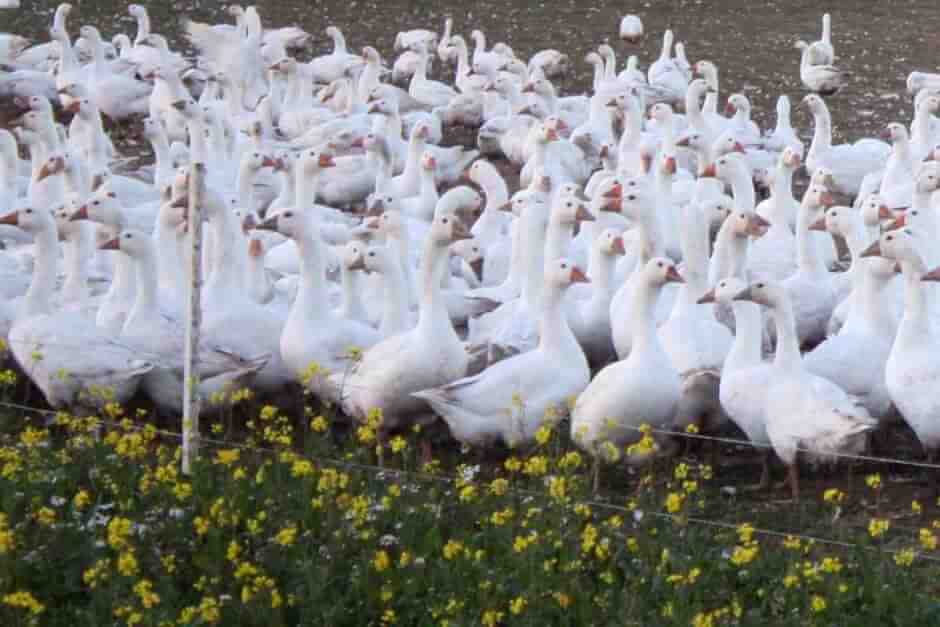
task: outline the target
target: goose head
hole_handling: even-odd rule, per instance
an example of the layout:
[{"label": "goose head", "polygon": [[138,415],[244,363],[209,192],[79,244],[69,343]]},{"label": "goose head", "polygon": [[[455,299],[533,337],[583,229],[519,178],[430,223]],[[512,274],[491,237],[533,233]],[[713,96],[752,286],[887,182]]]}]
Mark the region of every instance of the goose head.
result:
[{"label": "goose head", "polygon": [[630,220],[639,220],[641,216],[650,212],[655,205],[655,198],[647,184],[640,184],[632,178],[622,184],[620,196],[614,195],[608,197],[608,202],[604,210],[621,213]]},{"label": "goose head", "polygon": [[728,277],[718,282],[716,286],[708,291],[701,297],[697,301],[698,304],[714,303],[725,305],[731,305],[737,295],[745,291],[748,283],[736,277]]},{"label": "goose head", "polygon": [[[724,194],[722,194],[714,198],[708,200],[701,205],[701,210],[705,218],[710,230],[718,228],[731,216],[734,211],[734,205],[733,198]],[[743,235],[747,235],[750,231],[757,232],[757,228],[752,228],[749,223],[740,230]],[[757,222],[753,227],[759,227],[764,226]]]},{"label": "goose head", "polygon": [[462,222],[454,215],[440,214],[436,214],[428,231],[427,236],[432,244],[437,247],[445,247],[455,242],[472,237],[469,232]]},{"label": "goose head", "polygon": [[732,153],[746,154],[746,149],[735,134],[730,131],[726,131],[716,138],[711,146],[712,152],[717,158]]},{"label": "goose head", "polygon": [[466,239],[455,242],[451,247],[451,252],[459,257],[470,266],[478,280],[482,280],[484,265],[484,252],[478,241],[471,237],[470,239]]},{"label": "goose head", "polygon": [[440,197],[435,208],[435,215],[453,215],[469,220],[478,215],[483,206],[483,200],[481,195],[475,190],[468,186],[459,186],[447,191],[444,195]]},{"label": "goose head", "polygon": [[906,127],[899,123],[894,122],[889,124],[882,130],[881,135],[882,139],[893,144],[905,141],[909,139],[909,135]]},{"label": "goose head", "polygon": [[736,209],[728,216],[727,220],[732,220],[731,228],[736,237],[745,237],[758,238],[763,236],[770,226],[769,222],[752,210]]},{"label": "goose head", "polygon": [[834,205],[834,200],[828,189],[824,186],[811,184],[805,192],[801,204],[801,210],[808,210],[814,215],[821,211],[825,211]]},{"label": "goose head", "polygon": [[360,241],[350,240],[343,248],[340,257],[340,262],[345,269],[349,271],[369,271],[365,262],[366,246]]},{"label": "goose head", "polygon": [[735,115],[740,111],[745,117],[750,118],[751,108],[750,101],[742,94],[733,94],[728,98],[725,109],[726,114],[731,115]]},{"label": "goose head", "polygon": [[272,231],[296,241],[310,239],[317,240],[315,233],[317,229],[312,216],[308,212],[292,209],[286,209],[269,216],[253,228],[265,231]]},{"label": "goose head", "polygon": [[584,271],[567,258],[560,258],[548,264],[545,271],[544,279],[547,284],[557,288],[563,289],[575,283],[591,283]]},{"label": "goose head", "polygon": [[788,300],[787,292],[782,286],[775,282],[769,281],[759,281],[749,285],[738,293],[733,298],[734,301],[748,301],[771,308],[777,308]]},{"label": "goose head", "polygon": [[922,193],[931,193],[940,189],[940,162],[936,161],[931,161],[924,164],[917,175],[915,182],[915,191]]},{"label": "goose head", "polygon": [[639,16],[630,14],[623,17],[620,23],[619,34],[622,41],[629,44],[636,45],[640,43],[643,37],[644,31],[643,24]]},{"label": "goose head", "polygon": [[80,35],[87,40],[94,46],[97,46],[101,44],[102,40],[100,33],[96,27],[88,25],[83,25],[79,31]]},{"label": "goose head", "polygon": [[745,177],[750,179],[750,174],[747,164],[739,153],[730,153],[722,156],[706,167],[701,176],[706,178],[711,177],[716,178],[726,184],[730,184],[738,177]]},{"label": "goose head", "polygon": [[560,224],[568,226],[572,226],[579,222],[586,221],[594,221],[595,218],[578,198],[572,194],[568,194],[560,193],[554,205],[552,212],[552,217]]},{"label": "goose head", "polygon": [[874,242],[859,255],[863,258],[882,257],[903,264],[908,264],[911,269],[922,274],[927,272],[925,263],[919,251],[918,242],[913,232],[906,228],[884,232],[878,240]]},{"label": "goose head", "polygon": [[821,97],[816,94],[809,94],[802,99],[801,105],[807,108],[808,111],[815,116],[824,115],[828,115],[828,109]]},{"label": "goose head", "polygon": [[69,216],[70,221],[88,220],[105,224],[119,226],[123,220],[123,211],[117,196],[114,192],[101,189],[94,193]]},{"label": "goose head", "polygon": [[702,76],[712,90],[717,92],[718,88],[718,72],[717,67],[713,62],[706,60],[700,60],[693,67],[693,71],[695,75]]},{"label": "goose head", "polygon": [[605,62],[597,52],[592,51],[586,54],[584,61],[596,69],[600,67],[602,68]]},{"label": "goose head", "polygon": [[0,224],[4,225],[13,226],[33,235],[43,232],[54,231],[56,227],[54,218],[52,212],[27,206],[10,212],[0,217]]},{"label": "goose head", "polygon": [[705,79],[701,78],[696,78],[689,83],[687,94],[696,102],[700,102],[702,98],[705,94],[715,90],[710,87]]},{"label": "goose head", "polygon": [[875,192],[867,196],[862,203],[860,210],[865,226],[872,228],[880,226],[883,221],[895,219],[896,215],[882,200],[881,196]]},{"label": "goose head", "polygon": [[622,233],[615,229],[611,228],[606,228],[597,237],[595,241],[600,251],[605,255],[610,257],[625,256],[626,254],[625,244]]},{"label": "goose head", "polygon": [[422,154],[420,165],[423,171],[430,172],[435,172],[437,165],[437,161],[432,152],[427,151]]},{"label": "goose head", "polygon": [[297,165],[300,169],[299,172],[300,176],[315,176],[325,169],[330,168],[335,166],[335,162],[332,154],[326,152],[314,150],[306,150],[300,153],[299,159]]},{"label": "goose head", "polygon": [[392,257],[391,250],[386,246],[370,246],[365,248],[362,255],[363,261],[363,270],[369,273],[374,272],[384,275],[396,268],[392,265],[400,262]]},{"label": "goose head", "polygon": [[683,283],[685,282],[678,271],[674,262],[668,258],[660,257],[654,257],[647,262],[645,266],[641,269],[641,276],[649,285],[656,286],[662,286],[670,282]]},{"label": "goose head", "polygon": [[37,182],[43,181],[51,176],[65,172],[67,165],[67,157],[65,153],[58,153],[50,156],[42,165],[37,175]]},{"label": "goose head", "polygon": [[121,231],[114,237],[102,243],[97,247],[101,250],[116,250],[136,259],[143,258],[152,253],[153,245],[152,238],[145,233],[131,229],[126,229]]}]

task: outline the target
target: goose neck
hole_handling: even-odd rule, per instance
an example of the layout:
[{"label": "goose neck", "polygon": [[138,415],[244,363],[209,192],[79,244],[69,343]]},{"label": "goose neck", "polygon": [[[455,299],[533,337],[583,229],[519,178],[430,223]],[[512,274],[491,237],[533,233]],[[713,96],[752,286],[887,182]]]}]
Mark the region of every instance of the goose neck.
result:
[{"label": "goose neck", "polygon": [[448,245],[437,243],[432,237],[428,237],[425,245],[421,269],[421,286],[422,290],[420,299],[418,328],[421,333],[433,336],[436,330],[446,327],[453,331],[440,286],[442,279],[448,268],[449,254]]},{"label": "goose neck", "polygon": [[58,237],[54,228],[52,229],[43,229],[35,235],[35,257],[32,280],[23,300],[20,318],[43,314],[48,314],[52,312],[52,297],[55,287],[57,275]]},{"label": "goose neck", "polygon": [[775,369],[789,371],[797,370],[802,364],[798,337],[796,331],[796,324],[791,303],[787,300],[782,300],[773,307],[777,341],[774,362]]},{"label": "goose neck", "polygon": [[521,237],[523,250],[525,256],[524,283],[522,287],[522,299],[530,307],[530,311],[538,311],[543,282],[546,248],[547,226],[536,213],[540,210],[528,206],[524,211],[521,219],[523,231]]},{"label": "goose neck", "polygon": [[340,264],[342,297],[342,311],[344,316],[348,318],[359,319],[363,319],[365,315],[365,308],[362,298],[362,283],[360,275],[354,271],[348,269],[345,264]]},{"label": "goose neck", "polygon": [[757,304],[745,301],[735,301],[732,306],[735,322],[735,328],[734,341],[724,364],[724,371],[729,372],[759,365],[762,359],[762,318],[760,308]]},{"label": "goose neck", "polygon": [[317,232],[315,228],[312,232],[295,239],[297,246],[300,263],[300,280],[299,287],[291,313],[291,317],[298,316],[307,321],[317,320],[321,321],[329,318],[329,307],[325,305],[328,301],[324,287],[325,282],[323,258],[320,248],[324,245]]},{"label": "goose neck", "polygon": [[731,174],[731,184],[735,205],[738,208],[753,211],[756,205],[756,197],[753,183],[743,163],[736,162]]},{"label": "goose neck", "polygon": [[814,217],[814,212],[808,207],[804,205],[799,208],[797,219],[796,241],[797,247],[797,263],[800,271],[824,277],[828,272],[818,251],[818,239],[813,237],[809,229]]},{"label": "goose neck", "polygon": [[923,346],[925,338],[930,335],[930,327],[927,300],[927,296],[921,280],[922,272],[906,261],[901,263],[904,286],[904,311],[896,340],[901,346]]},{"label": "goose neck", "polygon": [[[630,326],[631,334],[631,357],[644,355],[654,351],[661,352],[662,348],[659,342],[655,321],[655,310],[660,291],[658,287],[650,285],[641,275],[634,286],[631,311],[627,322]],[[645,266],[641,266],[639,270],[641,273]]]},{"label": "goose neck", "polygon": [[[157,310],[159,305],[156,279],[157,267],[155,251],[148,246],[133,260],[136,266],[136,293],[134,301],[125,321],[124,330],[131,328],[137,321],[149,318],[151,314]],[[122,256],[127,257],[122,252]]]},{"label": "goose neck", "polygon": [[408,313],[407,292],[404,285],[404,278],[399,264],[393,260],[383,272],[383,311],[380,329],[383,337],[406,330]]},{"label": "goose neck", "polygon": [[828,151],[831,147],[832,143],[832,138],[831,121],[828,111],[821,111],[814,114],[814,133],[808,155],[818,155],[819,153]]},{"label": "goose neck", "polygon": [[586,362],[579,344],[569,326],[563,305],[564,289],[554,284],[548,284],[543,287],[543,295],[541,315],[539,326],[539,342],[538,347],[541,351],[563,354],[566,359],[577,359],[579,354],[586,368]]}]

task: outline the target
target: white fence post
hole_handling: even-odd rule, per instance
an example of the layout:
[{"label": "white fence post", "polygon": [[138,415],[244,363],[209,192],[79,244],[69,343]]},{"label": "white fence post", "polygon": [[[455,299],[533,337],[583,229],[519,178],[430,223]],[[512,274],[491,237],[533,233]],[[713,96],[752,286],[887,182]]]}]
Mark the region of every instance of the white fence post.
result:
[{"label": "white fence post", "polygon": [[202,255],[202,194],[206,167],[204,163],[195,162],[190,165],[188,195],[188,213],[187,222],[190,236],[191,252],[190,287],[188,291],[185,336],[183,407],[183,439],[182,470],[184,474],[191,474],[193,461],[198,457],[199,441],[199,381],[197,360],[201,321]]}]

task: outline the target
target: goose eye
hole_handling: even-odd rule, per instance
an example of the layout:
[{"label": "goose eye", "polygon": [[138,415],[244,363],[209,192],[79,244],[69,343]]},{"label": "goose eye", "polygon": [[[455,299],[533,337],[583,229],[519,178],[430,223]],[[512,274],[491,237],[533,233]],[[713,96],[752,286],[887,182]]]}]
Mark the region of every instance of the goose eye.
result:
[{"label": "goose eye", "polygon": [[132,239],[133,237],[133,235],[131,234],[127,234],[125,237],[128,239]]},{"label": "goose eye", "polygon": [[33,212],[33,210],[31,209],[26,209],[25,213],[26,212],[28,214],[32,214]]},{"label": "goose eye", "polygon": [[445,224],[449,223],[449,220],[446,218],[445,217],[442,221],[443,224]]},{"label": "goose eye", "polygon": [[288,218],[292,218],[293,216],[293,212],[286,212],[284,215],[284,217]]},{"label": "goose eye", "polygon": [[561,268],[563,269],[567,269],[567,264],[563,263],[562,265],[561,263]]},{"label": "goose eye", "polygon": [[630,195],[629,197],[628,195],[628,200],[632,201],[636,199],[636,196],[634,195]]},{"label": "goose eye", "polygon": [[369,255],[371,257],[375,257],[376,255],[376,253],[374,252],[370,252]]},{"label": "goose eye", "polygon": [[95,206],[99,206],[100,205],[100,201],[96,200],[91,203]]},{"label": "goose eye", "polygon": [[657,266],[661,268],[665,266],[664,265],[662,262],[658,262]]},{"label": "goose eye", "polygon": [[890,235],[886,237],[887,242],[888,241],[892,241],[893,240],[893,236],[890,236]]},{"label": "goose eye", "polygon": [[755,286],[759,289],[763,289],[765,286],[765,284],[763,283],[759,283]]}]

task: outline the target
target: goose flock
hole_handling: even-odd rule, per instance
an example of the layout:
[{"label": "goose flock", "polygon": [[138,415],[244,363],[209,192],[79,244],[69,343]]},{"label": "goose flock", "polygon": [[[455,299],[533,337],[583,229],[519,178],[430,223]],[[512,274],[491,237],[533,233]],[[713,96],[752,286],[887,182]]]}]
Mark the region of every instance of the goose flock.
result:
[{"label": "goose flock", "polygon": [[[193,262],[188,201],[191,191],[207,223],[202,244],[202,331],[198,354],[200,393],[206,398],[242,385],[273,395],[296,383],[355,420],[381,415],[381,436],[438,418],[466,446],[527,445],[542,427],[569,417],[573,442],[598,458],[637,462],[678,450],[670,431],[718,432],[732,426],[782,460],[798,497],[798,461],[823,461],[866,450],[872,432],[906,421],[932,459],[940,443],[940,310],[938,302],[940,214],[940,75],[912,72],[913,123],[887,125],[881,138],[836,145],[826,99],[849,79],[836,63],[828,13],[818,42],[799,41],[801,80],[810,93],[799,103],[814,117],[813,141],[807,149],[790,123],[791,102],[780,95],[775,129],[758,128],[747,97],[737,92],[719,109],[718,67],[707,59],[692,63],[669,29],[660,54],[644,72],[634,54],[619,71],[614,46],[602,44],[582,61],[594,69],[589,93],[563,96],[554,84],[575,62],[559,50],[541,50],[527,61],[475,30],[465,39],[447,18],[443,34],[423,29],[398,33],[391,68],[373,47],[351,52],[341,31],[331,25],[332,52],[303,62],[297,56],[313,37],[297,27],[265,29],[255,7],[227,9],[235,24],[184,23],[192,51],[173,51],[141,5],[129,5],[138,32],[106,38],[90,25],[73,42],[66,27],[72,6],[59,5],[46,44],[0,33],[0,97],[21,110],[12,132],[0,130],[0,329],[19,367],[57,408],[88,409],[145,394],[161,412],[177,416],[182,408],[184,310]],[[105,127],[141,117],[153,164],[131,170]],[[646,37],[640,17],[629,15],[620,24],[619,38],[628,49]],[[477,147],[444,146],[443,138],[456,126],[476,129]],[[793,188],[806,174],[806,190],[798,199]],[[656,445],[633,447],[645,434]]]}]

